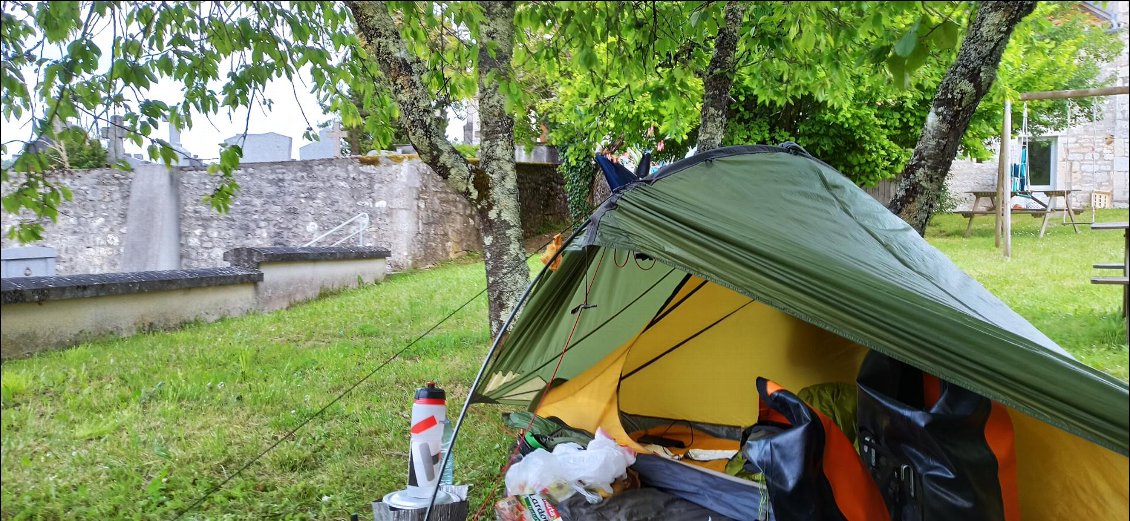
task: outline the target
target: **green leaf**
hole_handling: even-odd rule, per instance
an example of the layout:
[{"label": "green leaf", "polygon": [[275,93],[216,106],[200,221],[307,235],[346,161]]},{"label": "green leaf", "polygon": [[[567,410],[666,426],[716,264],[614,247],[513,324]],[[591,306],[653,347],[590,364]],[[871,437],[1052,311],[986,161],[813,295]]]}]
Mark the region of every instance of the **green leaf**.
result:
[{"label": "green leaf", "polygon": [[925,64],[930,55],[929,49],[923,45],[918,45],[906,60],[905,68],[907,74],[912,74]]},{"label": "green leaf", "polygon": [[895,80],[895,84],[901,88],[906,88],[909,83],[909,77],[906,71],[906,59],[893,55],[885,61],[888,70]]},{"label": "green leaf", "polygon": [[919,24],[915,23],[910,29],[894,46],[894,51],[897,56],[905,58],[911,55],[918,43],[918,34]]},{"label": "green leaf", "polygon": [[934,31],[933,36],[934,42],[940,49],[952,49],[957,45],[960,28],[958,24],[952,21],[947,19],[940,24]]},{"label": "green leaf", "polygon": [[580,49],[577,56],[578,62],[583,68],[591,70],[597,65],[597,57],[591,48],[586,47],[581,49]]}]

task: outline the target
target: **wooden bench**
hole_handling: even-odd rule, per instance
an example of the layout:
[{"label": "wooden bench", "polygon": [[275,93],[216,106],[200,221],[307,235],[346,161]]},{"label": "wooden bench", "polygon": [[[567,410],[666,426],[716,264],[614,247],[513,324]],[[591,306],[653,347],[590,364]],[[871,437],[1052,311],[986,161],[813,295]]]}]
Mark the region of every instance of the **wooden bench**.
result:
[{"label": "wooden bench", "polygon": [[[1033,191],[1016,191],[1010,192],[1009,201],[1015,196],[1025,197],[1042,207],[1036,208],[1012,209],[1011,214],[1028,214],[1035,218],[1044,218],[1038,235],[1041,239],[1045,234],[1050,215],[1061,211],[1065,217],[1070,216],[1070,220],[1075,232],[1079,233],[1078,225],[1074,217],[1082,213],[1082,209],[1075,209],[1071,207],[1070,196],[1073,190],[1035,190]],[[997,193],[993,191],[972,191],[968,193],[974,196],[974,201],[969,210],[957,212],[969,221],[964,236],[968,238],[971,234],[974,218],[979,215],[995,215],[997,211]],[[1034,192],[1043,193],[1047,199],[1046,203],[1033,197]],[[1058,198],[1063,200],[1063,206],[1057,206],[1054,201]],[[983,200],[988,203],[988,207],[978,208]]]},{"label": "wooden bench", "polygon": [[1092,230],[1122,230],[1124,235],[1124,259],[1122,263],[1101,263],[1093,264],[1094,269],[1104,269],[1121,270],[1121,276],[1105,277],[1091,277],[1091,283],[1105,285],[1123,285],[1123,299],[1122,314],[1126,321],[1127,339],[1130,343],[1130,272],[1127,268],[1130,264],[1130,222],[1104,222],[1091,224]]},{"label": "wooden bench", "polygon": [[[1013,209],[1011,213],[1014,215],[1019,214],[1028,214],[1036,218],[1044,216],[1045,214],[1066,211],[1066,210],[1057,208],[1052,210],[1040,209]],[[980,211],[963,211],[957,212],[965,218],[969,218],[975,215],[993,215],[997,212],[990,210],[982,210]],[[1072,212],[1075,215],[1080,215],[1083,211],[1079,209],[1073,209]]]},{"label": "wooden bench", "polygon": [[1130,277],[1126,276],[1122,276],[1120,277],[1094,277],[1090,279],[1093,284],[1124,285],[1130,285]]}]

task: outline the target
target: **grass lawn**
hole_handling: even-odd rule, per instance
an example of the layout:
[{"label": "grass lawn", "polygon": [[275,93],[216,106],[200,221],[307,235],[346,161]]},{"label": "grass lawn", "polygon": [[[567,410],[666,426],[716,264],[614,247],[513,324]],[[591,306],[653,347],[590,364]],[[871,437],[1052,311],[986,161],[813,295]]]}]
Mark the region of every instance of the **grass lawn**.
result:
[{"label": "grass lawn", "polygon": [[[994,249],[994,224],[990,215],[976,219],[971,238],[963,238],[967,221],[958,215],[937,216],[927,233],[927,239],[963,269],[1044,333],[1085,363],[1125,380],[1128,376],[1128,358],[1125,323],[1121,315],[1122,286],[1090,284],[1090,277],[1115,275],[1111,270],[1094,270],[1092,264],[1121,262],[1124,245],[1123,233],[1116,231],[1091,231],[1088,226],[1081,226],[1079,234],[1075,234],[1071,226],[1062,226],[1058,218],[1050,223],[1045,238],[1038,238],[1040,220],[1026,215],[1013,216],[1012,258],[1006,260],[999,249]],[[1105,210],[1097,212],[1096,221],[1128,221],[1128,210]],[[1090,221],[1089,211],[1076,218]]]},{"label": "grass lawn", "polygon": [[[280,312],[192,325],[181,330],[85,344],[76,348],[2,364],[2,498],[0,519],[170,518],[424,330],[480,290],[483,279],[481,262],[460,262],[434,269],[392,276],[383,283],[346,292]],[[379,373],[217,493],[188,518],[347,518],[350,512],[367,512],[370,499],[403,486],[406,471],[408,414],[412,389],[432,378],[449,391],[449,409],[460,406],[487,347],[485,298],[480,298]],[[963,239],[964,220],[941,215],[928,233],[929,240],[1026,318],[1084,361],[1126,380],[1127,348],[1119,310],[1120,288],[1089,285],[1093,262],[1116,262],[1122,252],[1121,234],[1054,226],[1044,240],[1036,240],[1038,219],[1017,218],[1012,261],[1003,260],[993,247],[992,222],[985,218],[971,239]],[[456,455],[456,479],[475,484],[473,509],[489,489],[508,450],[510,436],[501,426],[497,407],[474,407]],[[1099,220],[1127,220],[1127,211],[1105,211]]]}]

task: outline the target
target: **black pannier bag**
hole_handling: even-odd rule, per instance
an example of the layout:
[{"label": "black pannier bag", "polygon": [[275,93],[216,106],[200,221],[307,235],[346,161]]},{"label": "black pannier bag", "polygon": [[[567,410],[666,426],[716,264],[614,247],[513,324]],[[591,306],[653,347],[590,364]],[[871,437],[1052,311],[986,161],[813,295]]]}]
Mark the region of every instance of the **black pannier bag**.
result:
[{"label": "black pannier bag", "polygon": [[764,378],[758,378],[756,384],[759,397],[759,421],[743,433],[742,452],[746,458],[745,471],[762,474],[776,521],[877,521],[886,517],[883,500],[849,440],[832,420],[777,384]]},{"label": "black pannier bag", "polygon": [[860,453],[878,485],[894,521],[1019,521],[1019,510],[1016,483],[1016,465],[1012,425],[1006,408],[984,397],[939,379],[901,362],[872,351],[865,358],[858,377],[858,436]]}]

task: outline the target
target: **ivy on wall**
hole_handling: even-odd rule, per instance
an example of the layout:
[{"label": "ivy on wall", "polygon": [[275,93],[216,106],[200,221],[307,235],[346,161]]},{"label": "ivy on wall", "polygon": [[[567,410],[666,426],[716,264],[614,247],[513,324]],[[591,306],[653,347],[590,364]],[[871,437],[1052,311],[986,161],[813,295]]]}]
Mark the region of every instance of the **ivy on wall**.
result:
[{"label": "ivy on wall", "polygon": [[576,145],[560,145],[558,149],[561,162],[558,168],[564,178],[569,211],[569,217],[574,228],[582,224],[587,220],[593,209],[589,202],[589,197],[593,180],[596,174],[596,166],[593,156],[584,146]]}]

